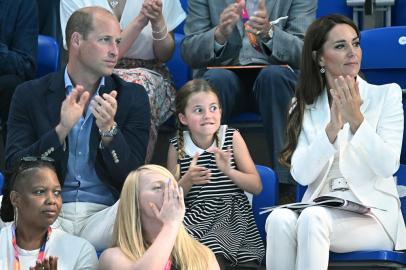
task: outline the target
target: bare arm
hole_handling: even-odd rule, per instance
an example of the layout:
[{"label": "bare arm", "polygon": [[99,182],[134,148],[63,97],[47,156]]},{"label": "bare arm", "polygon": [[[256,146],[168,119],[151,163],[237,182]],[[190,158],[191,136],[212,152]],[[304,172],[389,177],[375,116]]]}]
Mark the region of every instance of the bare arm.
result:
[{"label": "bare arm", "polygon": [[247,147],[241,135],[238,131],[235,131],[233,135],[233,140],[234,158],[238,169],[234,169],[230,167],[230,161],[229,161],[231,153],[222,151],[218,149],[215,150],[216,160],[217,165],[221,171],[225,174],[238,186],[245,191],[255,194],[259,194],[262,190],[262,184],[254,163],[251,157]]},{"label": "bare arm", "polygon": [[165,62],[171,58],[174,48],[174,41],[171,33],[168,33],[168,31],[166,23],[162,13],[162,4],[161,0],[145,0],[143,6],[139,15],[133,19],[129,25],[123,30],[121,43],[119,45],[119,58],[123,57],[131,47],[145,26],[150,22],[151,22],[153,42],[153,48],[155,57],[160,61]]}]

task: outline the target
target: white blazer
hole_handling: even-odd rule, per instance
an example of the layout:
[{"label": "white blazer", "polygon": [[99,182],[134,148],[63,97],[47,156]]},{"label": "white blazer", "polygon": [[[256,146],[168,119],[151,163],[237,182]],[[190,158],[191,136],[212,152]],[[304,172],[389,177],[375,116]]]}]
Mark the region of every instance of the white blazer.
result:
[{"label": "white blazer", "polygon": [[354,195],[365,205],[386,209],[388,211],[372,210],[372,212],[385,229],[395,243],[395,250],[406,249],[406,232],[405,225],[400,208],[400,201],[393,175],[399,167],[403,132],[403,118],[402,95],[400,87],[396,84],[390,84],[378,86],[370,84],[358,77],[360,93],[362,101],[361,110],[364,120],[355,134],[352,134],[348,123],[344,124],[342,130],[338,133],[339,149],[335,148],[329,141],[325,129],[330,119],[330,110],[328,100],[327,91],[323,91],[314,103],[305,107],[302,129],[299,138],[297,147],[292,155],[291,168],[291,174],[297,182],[308,187],[302,201],[311,201],[319,195],[334,159],[334,152],[339,151],[339,163],[340,171],[347,181]]}]

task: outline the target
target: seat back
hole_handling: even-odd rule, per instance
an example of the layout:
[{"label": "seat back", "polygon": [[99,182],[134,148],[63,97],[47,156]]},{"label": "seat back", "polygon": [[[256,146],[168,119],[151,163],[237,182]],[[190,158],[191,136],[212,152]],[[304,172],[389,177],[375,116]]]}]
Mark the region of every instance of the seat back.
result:
[{"label": "seat back", "polygon": [[396,82],[404,89],[406,89],[406,26],[395,26],[391,27],[377,28],[365,30],[361,32],[361,47],[363,51],[363,55],[361,69],[366,78],[370,83],[379,84],[391,83]]},{"label": "seat back", "polygon": [[185,34],[175,33],[174,32],[175,49],[173,53],[172,57],[166,64],[172,76],[175,86],[178,90],[187,82],[191,79],[191,71],[189,67],[183,60],[181,56],[181,53],[180,44]]},{"label": "seat back", "polygon": [[394,8],[392,10],[392,25],[397,26],[405,26],[406,24],[406,15],[405,17],[406,11],[406,0],[396,0]]},{"label": "seat back", "polygon": [[320,0],[318,1],[317,2],[317,6],[316,17],[318,18],[332,13],[336,13],[344,15],[350,18],[352,18],[353,11],[351,7],[347,6],[346,1],[347,0]]},{"label": "seat back", "polygon": [[59,70],[60,62],[60,53],[59,46],[56,40],[52,37],[43,35],[39,35],[38,38],[37,64],[37,72],[36,77],[38,78],[43,76],[49,73],[54,72]]},{"label": "seat back", "polygon": [[252,203],[252,207],[253,213],[257,226],[259,233],[264,242],[266,240],[265,223],[268,215],[264,214],[260,215],[259,213],[262,207],[265,207],[277,205],[278,201],[278,179],[276,174],[270,167],[260,165],[256,165],[256,168],[260,176],[262,184],[262,192],[257,195],[253,195]]},{"label": "seat back", "polygon": [[4,194],[3,193],[4,178],[3,174],[0,172],[0,195]]}]

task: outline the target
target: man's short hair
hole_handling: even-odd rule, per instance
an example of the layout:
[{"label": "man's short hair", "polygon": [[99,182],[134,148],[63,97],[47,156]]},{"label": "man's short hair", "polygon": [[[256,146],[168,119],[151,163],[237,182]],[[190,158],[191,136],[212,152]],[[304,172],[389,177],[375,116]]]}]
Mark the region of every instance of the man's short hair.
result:
[{"label": "man's short hair", "polygon": [[101,7],[95,6],[85,7],[77,10],[69,17],[65,31],[66,42],[67,48],[69,51],[71,37],[74,32],[78,32],[82,35],[85,40],[88,35],[93,29],[93,18],[96,13],[101,13],[108,14],[114,16],[111,12]]}]

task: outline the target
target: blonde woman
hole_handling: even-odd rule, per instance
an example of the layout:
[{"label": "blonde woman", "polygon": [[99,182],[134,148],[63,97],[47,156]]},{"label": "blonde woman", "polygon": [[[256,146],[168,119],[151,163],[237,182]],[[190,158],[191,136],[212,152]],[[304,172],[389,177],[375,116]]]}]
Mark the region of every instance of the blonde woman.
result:
[{"label": "blonde woman", "polygon": [[213,253],[206,247],[188,235],[182,224],[185,211],[182,188],[178,187],[174,178],[168,170],[158,165],[144,165],[128,175],[122,190],[113,235],[113,247],[104,251],[100,257],[99,270],[116,269],[119,264],[121,269],[157,269],[161,270],[180,269],[196,270],[201,269],[220,269]]}]

